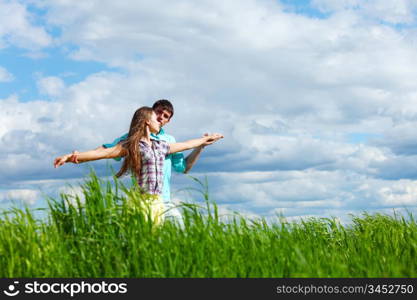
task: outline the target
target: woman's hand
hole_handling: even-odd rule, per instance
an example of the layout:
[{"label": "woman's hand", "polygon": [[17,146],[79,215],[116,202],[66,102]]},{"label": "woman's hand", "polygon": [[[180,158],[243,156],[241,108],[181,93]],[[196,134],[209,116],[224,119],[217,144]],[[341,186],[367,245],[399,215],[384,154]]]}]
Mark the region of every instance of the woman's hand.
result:
[{"label": "woman's hand", "polygon": [[167,153],[174,153],[191,149],[201,147],[212,144],[223,137],[223,135],[216,133],[214,134],[206,135],[200,138],[186,141],[187,142],[174,143],[170,144],[169,152]]},{"label": "woman's hand", "polygon": [[77,154],[80,152],[74,150],[71,154],[68,154],[55,158],[54,163],[54,167],[56,168],[68,162],[74,163],[78,164]]},{"label": "woman's hand", "polygon": [[204,136],[206,140],[202,145],[203,147],[209,145],[210,145],[222,138],[224,138],[225,137],[221,134],[217,133],[212,133],[214,134],[205,134]]}]

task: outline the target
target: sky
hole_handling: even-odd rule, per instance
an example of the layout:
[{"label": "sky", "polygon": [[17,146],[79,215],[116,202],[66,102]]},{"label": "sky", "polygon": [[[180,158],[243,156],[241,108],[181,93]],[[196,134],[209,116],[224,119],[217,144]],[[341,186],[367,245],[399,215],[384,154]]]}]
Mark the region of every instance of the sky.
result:
[{"label": "sky", "polygon": [[[408,212],[417,213],[417,4],[414,0],[279,0],[275,0],[125,1],[95,0],[76,1],[62,0],[16,1],[0,0],[0,147],[0,209],[15,205],[28,205],[32,208],[46,207],[46,196],[55,197],[62,192],[80,193],[78,186],[93,167],[103,179],[111,175],[110,167],[118,170],[120,164],[113,161],[102,161],[81,165],[69,164],[54,170],[52,163],[54,158],[75,149],[84,151],[112,141],[127,131],[134,110],[160,99],[169,99],[175,107],[175,115],[165,130],[179,141],[198,137],[207,132],[222,132],[226,138],[205,149],[190,175],[207,181],[211,199],[217,202],[223,215],[237,212],[245,216],[272,219],[279,215],[292,219],[311,217],[334,217],[346,222],[351,214]],[[197,186],[191,178],[183,174],[174,174],[172,179],[173,201],[200,201],[196,195],[191,196],[183,189]]]}]

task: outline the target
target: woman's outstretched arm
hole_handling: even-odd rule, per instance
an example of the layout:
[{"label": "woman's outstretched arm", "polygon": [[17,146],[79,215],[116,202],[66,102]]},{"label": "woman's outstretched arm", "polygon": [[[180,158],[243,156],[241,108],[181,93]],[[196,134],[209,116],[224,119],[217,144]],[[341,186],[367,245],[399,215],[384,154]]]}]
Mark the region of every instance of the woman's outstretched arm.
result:
[{"label": "woman's outstretched arm", "polygon": [[169,153],[174,153],[183,151],[195,148],[197,147],[209,145],[217,141],[222,138],[223,138],[223,135],[216,133],[217,134],[213,134],[196,139],[186,141],[186,142],[175,143],[169,144],[170,148]]},{"label": "woman's outstretched arm", "polygon": [[84,152],[78,152],[74,151],[73,153],[60,156],[60,157],[55,158],[54,163],[55,168],[69,162],[76,163],[80,163],[90,161],[119,157],[126,155],[125,149],[118,143],[116,146],[109,148],[100,147],[96,149]]}]

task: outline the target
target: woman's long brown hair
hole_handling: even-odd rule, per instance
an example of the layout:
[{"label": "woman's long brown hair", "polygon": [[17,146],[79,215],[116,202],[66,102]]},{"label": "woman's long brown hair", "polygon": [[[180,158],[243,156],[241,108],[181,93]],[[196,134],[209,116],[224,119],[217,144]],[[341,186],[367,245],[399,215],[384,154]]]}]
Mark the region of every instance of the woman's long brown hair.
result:
[{"label": "woman's long brown hair", "polygon": [[150,120],[153,112],[152,108],[144,106],[136,110],[131,121],[130,127],[127,139],[122,143],[123,148],[125,149],[127,153],[122,164],[121,168],[115,176],[119,177],[126,173],[127,171],[131,171],[139,180],[141,173],[141,156],[139,146],[139,142],[142,137],[146,137],[146,121]]}]

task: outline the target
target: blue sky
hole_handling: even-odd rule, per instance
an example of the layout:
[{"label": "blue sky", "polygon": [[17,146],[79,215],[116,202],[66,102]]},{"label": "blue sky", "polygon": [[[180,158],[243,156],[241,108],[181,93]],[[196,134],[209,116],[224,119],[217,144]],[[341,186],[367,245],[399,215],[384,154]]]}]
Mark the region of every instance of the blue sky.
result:
[{"label": "blue sky", "polygon": [[312,18],[316,18],[323,19],[329,17],[329,12],[325,12],[321,10],[313,4],[311,0],[282,0],[277,2],[281,3],[284,7],[285,11],[292,13],[303,15]]},{"label": "blue sky", "polygon": [[61,78],[68,86],[83,81],[88,75],[103,71],[110,71],[114,70],[103,63],[91,61],[78,61],[68,57],[69,50],[64,50],[57,47],[46,50],[43,57],[36,58],[32,58],[27,55],[27,51],[14,47],[2,50],[0,58],[0,65],[7,69],[13,75],[15,79],[7,84],[3,83],[0,93],[0,98],[5,98],[12,94],[18,94],[20,101],[29,101],[37,99],[44,99],[45,95],[40,92],[37,86],[37,80],[41,77],[57,76]]},{"label": "blue sky", "polygon": [[[90,0],[70,4],[64,1],[0,1],[0,142],[4,150],[0,157],[3,168],[0,174],[0,207],[9,207],[13,201],[39,207],[44,205],[44,196],[66,191],[68,183],[79,183],[92,165],[103,178],[109,175],[108,164],[119,167],[112,162],[96,162],[83,166],[67,165],[58,169],[52,169],[53,158],[74,149],[87,150],[114,139],[126,131],[133,110],[161,98],[170,99],[176,108],[175,117],[165,129],[179,140],[193,138],[210,131],[224,133],[225,139],[205,150],[191,175],[209,179],[211,193],[223,212],[238,211],[249,216],[274,217],[277,213],[292,218],[313,216],[347,218],[348,214],[365,211],[390,213],[394,210],[417,210],[417,148],[415,128],[417,121],[417,88],[415,84],[417,55],[416,4],[412,1],[366,0],[315,0],[285,1],[261,0],[188,2],[130,1],[121,2]],[[176,173],[172,181],[174,192],[193,184],[193,180]],[[174,201],[184,200],[184,194],[174,193]]]}]

